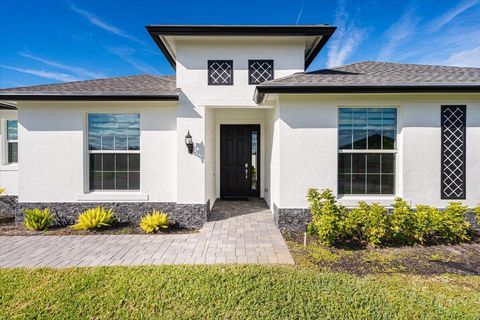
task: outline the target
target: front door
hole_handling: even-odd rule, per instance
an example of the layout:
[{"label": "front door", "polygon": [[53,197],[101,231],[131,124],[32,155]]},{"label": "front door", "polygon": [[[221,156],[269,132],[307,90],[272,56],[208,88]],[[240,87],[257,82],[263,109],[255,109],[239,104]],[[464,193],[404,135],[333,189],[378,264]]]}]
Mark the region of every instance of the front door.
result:
[{"label": "front door", "polygon": [[236,198],[259,197],[260,177],[259,165],[260,145],[260,125],[221,125],[221,140],[220,151],[221,157],[220,161],[221,171],[221,198]]}]

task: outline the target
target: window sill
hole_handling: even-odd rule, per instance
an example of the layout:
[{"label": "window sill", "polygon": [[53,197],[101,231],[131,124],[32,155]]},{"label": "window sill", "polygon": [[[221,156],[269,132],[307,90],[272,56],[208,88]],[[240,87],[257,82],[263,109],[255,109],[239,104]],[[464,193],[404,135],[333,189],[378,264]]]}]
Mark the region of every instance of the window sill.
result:
[{"label": "window sill", "polygon": [[2,164],[0,167],[0,171],[18,171],[18,165],[17,163],[13,163],[11,164]]},{"label": "window sill", "polygon": [[395,195],[369,195],[350,195],[338,196],[338,201],[342,204],[348,207],[352,207],[357,206],[359,201],[365,201],[369,203],[379,203],[380,205],[390,207],[394,203]]},{"label": "window sill", "polygon": [[76,197],[78,201],[147,201],[149,198],[148,194],[137,192],[88,192],[90,193],[78,194]]}]

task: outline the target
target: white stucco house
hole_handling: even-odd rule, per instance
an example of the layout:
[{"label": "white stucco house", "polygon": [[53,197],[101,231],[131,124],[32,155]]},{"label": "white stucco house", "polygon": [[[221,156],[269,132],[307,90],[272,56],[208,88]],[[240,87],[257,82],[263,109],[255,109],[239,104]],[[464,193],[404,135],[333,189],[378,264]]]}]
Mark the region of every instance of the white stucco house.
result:
[{"label": "white stucco house", "polygon": [[374,62],[361,62],[339,67],[309,72],[305,71],[335,31],[335,27],[324,25],[282,26],[208,26],[152,25],[146,28],[175,71],[175,76],[143,75],[4,89],[0,90],[1,142],[0,186],[7,189],[9,195],[19,197],[15,208],[19,220],[25,207],[48,207],[68,224],[80,211],[99,204],[113,207],[128,219],[136,219],[152,208],[167,210],[180,226],[201,227],[217,198],[265,198],[279,227],[297,229],[302,227],[308,216],[306,193],[310,187],[332,189],[342,203],[351,206],[362,200],[389,205],[397,195],[415,204],[424,203],[442,208],[453,199],[472,207],[480,202],[480,68],[471,68]]}]

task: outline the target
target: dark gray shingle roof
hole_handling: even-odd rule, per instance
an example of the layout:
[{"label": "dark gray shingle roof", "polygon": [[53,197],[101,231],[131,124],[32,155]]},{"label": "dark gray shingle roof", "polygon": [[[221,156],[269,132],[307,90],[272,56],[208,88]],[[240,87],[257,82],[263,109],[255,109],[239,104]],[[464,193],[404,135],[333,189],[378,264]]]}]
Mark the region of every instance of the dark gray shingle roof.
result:
[{"label": "dark gray shingle roof", "polygon": [[382,92],[386,93],[393,92],[480,92],[480,68],[459,67],[379,62],[366,61],[334,68],[309,72],[297,73],[292,75],[263,83],[256,88],[255,101],[260,102],[266,93],[369,93]]},{"label": "dark gray shingle roof", "polygon": [[413,64],[406,64],[382,62],[376,62],[366,61],[329,69],[325,69],[311,72],[297,73],[293,75],[263,83],[262,85],[336,85],[361,84],[427,84],[474,83],[480,83],[480,68],[457,67]]},{"label": "dark gray shingle roof", "polygon": [[110,97],[119,99],[126,98],[134,99],[139,98],[147,98],[157,99],[168,98],[172,100],[178,99],[178,92],[176,86],[175,76],[136,75],[136,76],[115,77],[102,79],[80,81],[23,87],[0,89],[0,99],[8,100],[9,98],[13,100],[11,96],[31,97],[42,97],[46,98],[51,97],[78,97],[79,99],[83,97],[100,98],[106,98]]}]

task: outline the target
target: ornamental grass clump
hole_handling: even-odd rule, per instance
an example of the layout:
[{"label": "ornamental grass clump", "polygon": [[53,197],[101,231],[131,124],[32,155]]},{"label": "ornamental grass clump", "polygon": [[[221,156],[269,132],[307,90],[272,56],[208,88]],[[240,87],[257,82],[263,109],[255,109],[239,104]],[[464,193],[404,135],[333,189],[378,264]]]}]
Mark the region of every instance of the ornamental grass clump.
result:
[{"label": "ornamental grass clump", "polygon": [[24,209],[25,217],[24,224],[26,228],[30,230],[41,231],[46,230],[50,225],[52,221],[52,216],[48,208],[42,209],[44,210],[36,208],[32,209]]},{"label": "ornamental grass clump", "polygon": [[112,225],[115,222],[113,209],[107,210],[102,207],[97,207],[95,208],[89,209],[85,211],[79,215],[77,223],[72,226],[73,229],[80,230],[84,230],[108,227]]},{"label": "ornamental grass clump", "polygon": [[157,232],[161,230],[167,229],[169,225],[169,222],[167,214],[159,211],[153,210],[153,212],[148,214],[141,218],[140,226],[142,230],[149,234],[152,233]]}]

